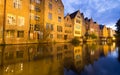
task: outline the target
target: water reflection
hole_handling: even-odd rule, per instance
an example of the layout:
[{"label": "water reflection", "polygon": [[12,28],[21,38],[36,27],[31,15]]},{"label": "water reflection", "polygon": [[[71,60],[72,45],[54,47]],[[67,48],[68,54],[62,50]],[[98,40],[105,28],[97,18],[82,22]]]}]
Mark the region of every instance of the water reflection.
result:
[{"label": "water reflection", "polygon": [[[72,71],[78,74],[79,73],[84,70],[85,66],[89,65],[90,64],[94,64],[95,61],[99,61],[97,60],[102,57],[106,57],[108,54],[109,53],[115,51],[116,45],[115,47],[115,43],[108,44],[106,43],[99,43],[101,44],[95,43],[85,43],[87,44],[82,44],[78,46],[74,46],[70,44],[47,44],[42,45],[38,44],[24,45],[16,45],[0,46],[0,66],[1,64],[0,71],[0,75],[68,75],[69,72]],[[120,54],[120,51],[119,52]]]}]

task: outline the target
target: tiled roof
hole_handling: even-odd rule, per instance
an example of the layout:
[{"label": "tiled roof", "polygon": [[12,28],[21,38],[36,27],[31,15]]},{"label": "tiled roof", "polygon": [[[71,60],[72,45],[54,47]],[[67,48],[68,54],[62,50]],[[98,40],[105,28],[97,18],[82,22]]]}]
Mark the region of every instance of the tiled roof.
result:
[{"label": "tiled roof", "polygon": [[79,10],[75,12],[74,12],[71,14],[70,15],[71,19],[75,18],[75,17],[79,11]]},{"label": "tiled roof", "polygon": [[104,28],[104,25],[99,25],[99,28],[102,29]]}]

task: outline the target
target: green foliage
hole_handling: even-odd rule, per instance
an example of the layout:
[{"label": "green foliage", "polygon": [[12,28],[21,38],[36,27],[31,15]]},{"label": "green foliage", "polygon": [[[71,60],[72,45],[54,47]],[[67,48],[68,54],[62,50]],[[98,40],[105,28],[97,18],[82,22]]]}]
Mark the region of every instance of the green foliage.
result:
[{"label": "green foliage", "polygon": [[120,36],[120,19],[119,19],[116,24],[115,26],[117,27],[116,32],[117,36]]},{"label": "green foliage", "polygon": [[78,45],[80,42],[78,38],[73,38],[71,41],[72,44],[74,45]]},{"label": "green foliage", "polygon": [[93,39],[97,39],[97,36],[94,34],[90,34],[89,36]]}]

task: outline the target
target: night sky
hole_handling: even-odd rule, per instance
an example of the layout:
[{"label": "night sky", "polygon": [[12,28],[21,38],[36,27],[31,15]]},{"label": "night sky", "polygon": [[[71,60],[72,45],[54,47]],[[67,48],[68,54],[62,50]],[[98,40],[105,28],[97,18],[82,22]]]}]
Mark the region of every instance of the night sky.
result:
[{"label": "night sky", "polygon": [[115,26],[114,26],[119,18],[120,18],[120,0],[62,0],[64,5],[65,11],[65,16],[67,13],[71,13],[75,11],[80,10],[81,13],[84,13],[84,16],[89,18],[93,18],[93,20],[99,24],[104,24],[108,27],[110,27],[114,29],[115,29]]}]

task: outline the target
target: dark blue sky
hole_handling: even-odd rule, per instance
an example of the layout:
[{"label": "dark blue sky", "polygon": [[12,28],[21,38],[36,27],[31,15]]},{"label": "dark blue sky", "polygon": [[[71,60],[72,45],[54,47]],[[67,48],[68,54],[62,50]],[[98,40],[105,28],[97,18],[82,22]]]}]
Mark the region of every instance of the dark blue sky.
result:
[{"label": "dark blue sky", "polygon": [[120,0],[62,0],[65,8],[65,14],[67,13],[71,13],[77,10],[80,10],[81,13],[84,13],[84,16],[90,18],[92,17],[94,21],[98,22],[98,24],[104,24],[108,26],[106,27],[110,27],[115,29],[115,28],[114,26],[117,21],[120,17]]}]

